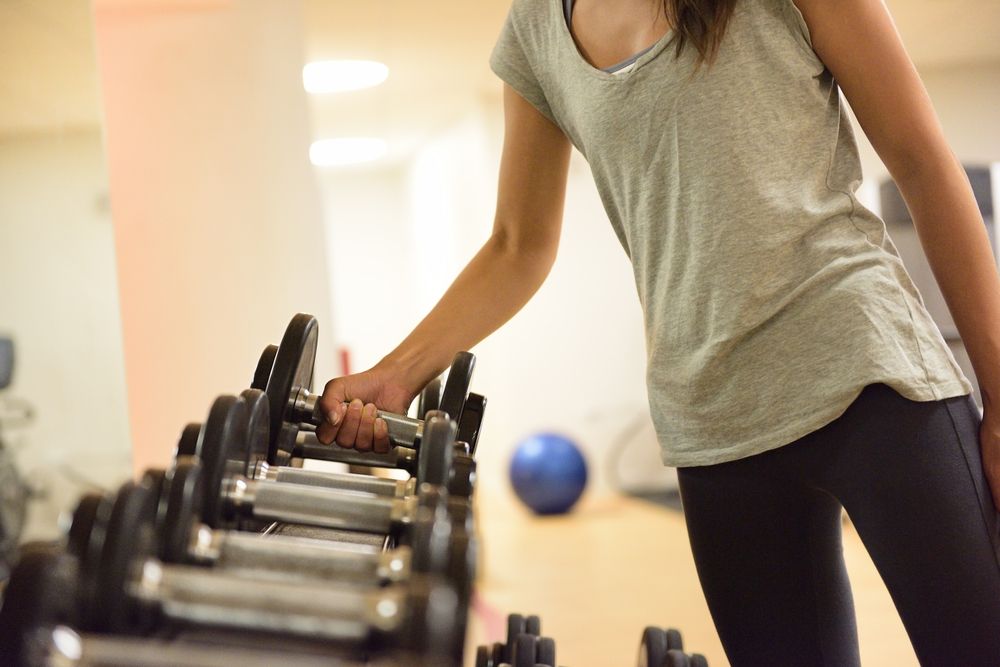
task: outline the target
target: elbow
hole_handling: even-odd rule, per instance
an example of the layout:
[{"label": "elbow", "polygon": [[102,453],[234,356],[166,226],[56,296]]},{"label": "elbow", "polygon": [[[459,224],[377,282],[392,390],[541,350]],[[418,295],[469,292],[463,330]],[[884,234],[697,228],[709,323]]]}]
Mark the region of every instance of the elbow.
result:
[{"label": "elbow", "polygon": [[539,274],[543,280],[548,274],[555,261],[557,255],[559,242],[558,229],[555,233],[513,234],[507,229],[499,228],[494,231],[487,243],[508,263],[515,265],[521,271],[533,274]]}]

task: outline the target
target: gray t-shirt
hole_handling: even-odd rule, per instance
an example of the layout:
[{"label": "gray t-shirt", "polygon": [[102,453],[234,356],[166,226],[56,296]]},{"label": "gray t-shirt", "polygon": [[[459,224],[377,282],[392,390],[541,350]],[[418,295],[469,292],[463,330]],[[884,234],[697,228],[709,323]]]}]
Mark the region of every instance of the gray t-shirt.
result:
[{"label": "gray t-shirt", "polygon": [[928,313],[880,219],[856,199],[862,176],[854,136],[835,80],[813,50],[805,21],[791,0],[739,0],[714,65],[693,73],[694,49],[688,48],[675,60],[673,34],[669,32],[637,60],[633,70],[615,75],[590,66],[581,56],[565,23],[562,0],[515,0],[490,60],[492,69],[565,133],[588,161],[610,222],[631,261],[645,322],[649,403],[665,464],[676,466],[706,465],[742,458],[790,443],[838,418],[866,385],[882,381],[915,402],[971,394],[972,386],[959,368]]}]

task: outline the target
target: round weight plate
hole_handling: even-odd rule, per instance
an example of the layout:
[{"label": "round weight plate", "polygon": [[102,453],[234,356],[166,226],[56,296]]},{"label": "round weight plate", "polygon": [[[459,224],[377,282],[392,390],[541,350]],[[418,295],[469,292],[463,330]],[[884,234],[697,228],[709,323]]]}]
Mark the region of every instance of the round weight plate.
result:
[{"label": "round weight plate", "polygon": [[177,461],[168,481],[165,517],[160,531],[159,558],[166,563],[184,563],[189,561],[188,550],[194,526],[200,519],[204,494],[202,483],[200,460],[193,457],[185,457]]},{"label": "round weight plate", "polygon": [[518,636],[524,633],[525,629],[525,618],[520,614],[509,614],[507,621],[507,639],[503,661],[508,663],[512,662],[513,653],[515,641]]},{"label": "round weight plate", "polygon": [[201,424],[195,423],[189,423],[184,427],[175,452],[175,458],[183,456],[193,456],[197,455],[201,428]]},{"label": "round weight plate", "polygon": [[489,648],[481,645],[477,647],[475,663],[475,667],[496,667],[492,662]]},{"label": "round weight plate", "polygon": [[463,407],[457,440],[468,444],[470,454],[475,454],[476,449],[487,402],[484,396],[474,393],[470,393]]},{"label": "round weight plate", "polygon": [[102,496],[94,509],[94,516],[90,520],[90,529],[81,551],[79,571],[79,587],[78,592],[80,615],[80,626],[82,630],[88,631],[100,627],[99,616],[102,612],[97,599],[99,587],[98,574],[105,543],[108,523],[113,505],[111,496]]},{"label": "round weight plate", "polygon": [[556,667],[556,645],[554,639],[547,637],[540,637],[537,644],[536,653],[536,662],[551,667]]},{"label": "round weight plate", "polygon": [[525,618],[526,633],[536,636],[541,636],[541,624],[540,617],[536,615],[530,615]]},{"label": "round weight plate", "polygon": [[530,634],[521,634],[516,637],[513,652],[512,667],[534,667],[536,663],[536,646],[538,638]]},{"label": "round weight plate", "polygon": [[458,352],[454,358],[445,383],[439,409],[447,413],[449,417],[458,423],[461,421],[462,413],[468,395],[475,364],[475,356],[469,352]]},{"label": "round weight plate", "polygon": [[417,418],[421,420],[425,419],[425,415],[430,411],[439,409],[441,398],[442,384],[441,377],[435,378],[424,388],[419,396],[417,412]]},{"label": "round weight plate", "polygon": [[156,502],[149,488],[130,481],[121,486],[115,498],[107,526],[107,533],[97,574],[97,605],[101,612],[96,630],[124,634],[142,633],[148,629],[148,624],[140,612],[140,607],[127,591],[133,563],[152,555],[155,537],[154,525]]},{"label": "round weight plate", "polygon": [[67,537],[67,552],[78,558],[84,557],[99,508],[104,499],[104,494],[91,492],[81,497],[73,513]]},{"label": "round weight plate", "polygon": [[204,481],[203,509],[202,516],[204,523],[213,528],[230,527],[224,512],[223,494],[227,487],[227,481],[236,475],[245,474],[248,416],[246,404],[242,399],[232,396],[220,396],[214,402],[204,426],[200,456]]},{"label": "round weight plate", "polygon": [[704,655],[698,654],[691,654],[689,658],[690,667],[708,667],[708,662]]},{"label": "round weight plate", "polygon": [[268,345],[262,352],[255,370],[252,382],[250,387],[262,391],[266,390],[267,384],[272,371],[278,348],[276,345]]},{"label": "round weight plate", "polygon": [[494,666],[497,667],[503,663],[505,659],[506,649],[506,645],[498,642],[494,642],[491,648],[491,660]]},{"label": "round weight plate", "polygon": [[663,667],[666,657],[668,649],[668,642],[667,633],[661,628],[651,626],[644,628],[640,644],[637,662],[637,667]]},{"label": "round weight plate", "polygon": [[666,660],[663,663],[663,667],[690,667],[690,662],[686,654],[679,650],[672,649],[667,652]]},{"label": "round weight plate", "polygon": [[684,646],[682,636],[679,630],[672,628],[666,629],[667,645],[668,650],[675,650],[684,651]]},{"label": "round weight plate", "polygon": [[75,558],[51,546],[32,548],[22,545],[19,559],[11,574],[4,591],[3,605],[0,609],[0,662],[9,665],[36,665],[47,664],[50,657],[46,640],[48,633],[39,630],[50,629],[61,624],[76,625],[73,606],[77,562]]},{"label": "round weight plate", "polygon": [[278,438],[293,396],[293,392],[300,388],[311,389],[316,351],[318,342],[318,324],[313,316],[297,313],[289,323],[275,357],[274,365],[267,383],[266,392],[270,406],[270,446],[268,462],[273,464],[277,458],[277,448]]},{"label": "round weight plate", "polygon": [[269,404],[267,396],[263,391],[256,389],[248,389],[241,392],[240,397],[246,402],[249,414],[247,437],[248,442],[246,468],[247,474],[251,474],[252,468],[260,461],[267,462],[269,450],[269,435],[270,415]]},{"label": "round weight plate", "polygon": [[425,422],[421,446],[417,453],[418,459],[417,480],[419,484],[429,484],[434,486],[445,487],[449,480],[452,464],[455,438],[457,429],[454,421],[445,417],[440,411],[432,411]]}]

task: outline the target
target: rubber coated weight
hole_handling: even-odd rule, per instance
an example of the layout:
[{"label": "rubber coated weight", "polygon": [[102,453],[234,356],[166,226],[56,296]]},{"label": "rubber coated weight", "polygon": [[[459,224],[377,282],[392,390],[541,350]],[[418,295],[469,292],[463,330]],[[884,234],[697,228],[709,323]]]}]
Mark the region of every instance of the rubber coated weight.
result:
[{"label": "rubber coated weight", "polygon": [[256,367],[251,385],[251,388],[265,391],[273,368],[278,348],[275,344],[266,346],[261,354]]},{"label": "rubber coated weight", "polygon": [[666,629],[667,645],[668,650],[675,650],[684,651],[684,646],[682,636],[679,630],[672,628]]},{"label": "rubber coated weight", "polygon": [[517,637],[525,632],[525,618],[520,614],[509,614],[507,620],[507,639],[503,657],[503,661],[508,663],[512,662],[514,646]]},{"label": "rubber coated weight", "polygon": [[525,633],[536,636],[541,636],[541,624],[540,617],[536,615],[530,615],[525,618]]},{"label": "rubber coated weight", "polygon": [[160,540],[158,554],[161,560],[168,563],[183,563],[189,560],[188,549],[194,524],[201,517],[204,498],[200,461],[193,457],[184,457],[177,460],[168,480],[166,491],[164,519],[158,530]]},{"label": "rubber coated weight", "polygon": [[199,454],[203,467],[204,483],[203,522],[212,528],[229,527],[223,514],[223,484],[226,477],[232,474],[245,475],[245,469],[248,416],[246,403],[240,398],[232,396],[220,396],[214,402],[204,426],[202,444]]},{"label": "rubber coated weight", "polygon": [[78,558],[84,558],[90,536],[93,529],[100,506],[105,502],[105,495],[98,493],[86,493],[78,502],[73,514],[67,537],[67,549],[68,553]]},{"label": "rubber coated weight", "polygon": [[487,647],[482,645],[477,647],[475,662],[475,667],[494,667],[491,658],[490,649]]},{"label": "rubber coated weight", "polygon": [[463,351],[456,354],[450,367],[443,391],[439,409],[457,422],[461,423],[462,413],[469,394],[469,390],[475,365],[475,357],[472,353]]},{"label": "rubber coated weight", "polygon": [[689,658],[690,667],[708,667],[708,662],[704,655],[698,654],[691,654]]},{"label": "rubber coated weight", "polygon": [[244,473],[252,475],[251,468],[259,461],[267,461],[269,450],[270,410],[268,397],[263,391],[256,389],[248,389],[241,392],[240,397],[246,402],[249,413],[249,420],[247,430],[247,455]]},{"label": "rubber coated weight", "polygon": [[536,663],[536,646],[538,638],[530,634],[520,634],[515,639],[511,663],[512,667],[533,667]]},{"label": "rubber coated weight", "polygon": [[156,509],[156,499],[148,487],[127,481],[119,490],[114,500],[100,562],[90,571],[97,574],[97,608],[102,611],[96,619],[97,625],[86,630],[127,634],[142,633],[149,630],[152,619],[130,595],[127,586],[135,559],[151,556],[154,546],[153,521]]},{"label": "rubber coated weight", "polygon": [[556,667],[556,649],[555,640],[549,637],[539,637],[536,649],[536,662],[551,667]]},{"label": "rubber coated weight", "polygon": [[663,667],[690,667],[690,662],[687,655],[681,650],[672,649],[667,652],[665,661],[663,663]]},{"label": "rubber coated weight", "polygon": [[176,448],[175,457],[197,455],[199,445],[201,429],[201,424],[195,423],[189,423],[184,428]]},{"label": "rubber coated weight", "polygon": [[291,319],[276,353],[274,363],[267,383],[266,392],[270,405],[270,447],[268,463],[277,463],[281,431],[293,399],[293,390],[301,388],[308,390],[312,389],[313,372],[318,340],[318,325],[314,317],[304,314],[297,314]]},{"label": "rubber coated weight", "polygon": [[435,486],[445,487],[448,483],[451,471],[457,428],[454,421],[450,419],[441,411],[430,411],[427,416],[424,427],[423,441],[418,456],[418,463],[417,478],[420,484],[429,484]]},{"label": "rubber coated weight", "polygon": [[439,409],[441,401],[442,382],[440,377],[435,378],[424,388],[419,396],[417,410],[417,418],[423,420],[428,412]]},{"label": "rubber coated weight", "polygon": [[102,496],[90,519],[89,530],[85,533],[86,544],[82,546],[80,561],[80,573],[78,585],[79,609],[79,617],[81,628],[87,630],[100,625],[99,617],[103,610],[97,605],[98,591],[98,577],[97,568],[101,561],[107,534],[107,525],[113,506],[113,499],[109,496]]},{"label": "rubber coated weight", "polygon": [[637,667],[663,667],[666,656],[669,649],[667,632],[661,628],[653,626],[649,626],[644,629],[640,643]]},{"label": "rubber coated weight", "polygon": [[475,453],[487,402],[484,396],[470,392],[464,405],[460,420],[457,439],[469,445],[470,455]]}]

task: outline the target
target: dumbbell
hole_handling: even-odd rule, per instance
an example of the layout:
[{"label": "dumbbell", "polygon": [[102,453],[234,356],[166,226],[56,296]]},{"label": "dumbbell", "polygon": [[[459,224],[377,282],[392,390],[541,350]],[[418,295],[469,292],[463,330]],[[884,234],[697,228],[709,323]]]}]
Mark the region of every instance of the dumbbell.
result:
[{"label": "dumbbell", "polygon": [[492,647],[482,646],[477,648],[475,667],[535,667],[539,665],[550,667],[556,666],[555,641],[548,637],[541,637],[541,626],[539,617],[534,615],[526,617],[516,613],[508,615],[506,643],[494,643]]},{"label": "dumbbell", "polygon": [[688,655],[684,653],[683,639],[680,632],[674,628],[665,629],[653,626],[649,626],[644,629],[640,643],[639,652],[637,663],[638,667],[707,667],[707,661],[704,656],[697,654]]},{"label": "dumbbell", "polygon": [[[277,349],[265,348],[254,375],[254,383],[259,387],[265,369],[271,365],[265,390],[270,404],[270,448],[268,461],[273,464],[279,460],[280,452],[292,455],[300,430],[305,434],[308,444],[319,444],[311,430],[303,430],[303,425],[312,428],[320,424],[323,418],[317,404],[318,396],[311,393],[314,366],[318,337],[318,324],[313,316],[298,313],[290,322]],[[459,352],[454,359],[440,401],[439,408],[461,425],[475,361],[475,356],[467,352]],[[380,412],[376,415],[385,420],[391,440],[397,445],[418,448],[422,433],[422,422],[402,415]],[[478,397],[480,404],[469,413],[481,421],[486,399]],[[479,426],[469,425],[465,430],[477,441]],[[474,454],[475,441],[468,444]]]},{"label": "dumbbell", "polygon": [[[284,482],[363,492],[388,497],[403,497],[413,495],[422,479],[420,475],[427,471],[420,466],[420,452],[416,451],[412,478],[407,481],[383,479],[370,475],[306,470],[296,467],[272,465],[267,460],[269,417],[269,404],[265,395],[257,389],[247,389],[239,395],[248,403],[251,414],[251,422],[249,428],[249,445],[247,453],[247,476],[254,480]],[[475,481],[476,462],[466,454],[460,443],[453,444],[453,456],[447,485],[450,493],[455,496],[467,497],[471,495]],[[439,414],[434,411],[427,414]]]},{"label": "dumbbell", "polygon": [[419,664],[460,664],[461,654],[453,627],[459,605],[455,589],[441,577],[414,574],[405,586],[347,586],[318,581],[275,581],[193,566],[167,564],[155,557],[154,523],[156,511],[155,495],[148,486],[127,481],[116,494],[104,529],[91,534],[102,542],[87,549],[88,557],[80,562],[80,596],[93,596],[93,600],[81,600],[80,628],[85,631],[143,635],[166,626],[203,626],[307,637],[338,642],[355,649],[384,647],[408,650],[421,657]]},{"label": "dumbbell", "polygon": [[[429,421],[420,461],[425,470],[417,495],[399,499],[388,499],[362,494],[296,484],[254,481],[245,476],[250,417],[247,404],[242,398],[223,396],[215,401],[204,427],[200,453],[205,481],[203,521],[212,528],[236,528],[244,520],[278,521],[373,533],[398,535],[407,530],[420,504],[446,502],[447,495],[441,488],[447,480],[455,429],[453,421],[438,417]],[[468,503],[447,506],[465,514],[457,520],[469,521]]]},{"label": "dumbbell", "polygon": [[[201,506],[204,496],[200,462],[192,457],[181,457],[170,472],[164,495],[159,500],[157,519],[157,556],[166,563],[209,565],[229,571],[250,570],[278,578],[346,579],[376,584],[403,582],[410,577],[411,567],[425,574],[437,573],[450,578],[459,586],[474,575],[469,569],[475,558],[467,552],[475,546],[466,533],[450,530],[450,519],[430,512],[420,515],[415,522],[407,543],[390,550],[311,539],[279,536],[264,536],[238,531],[214,530],[201,523]],[[446,521],[449,525],[435,526],[434,521]]]}]

